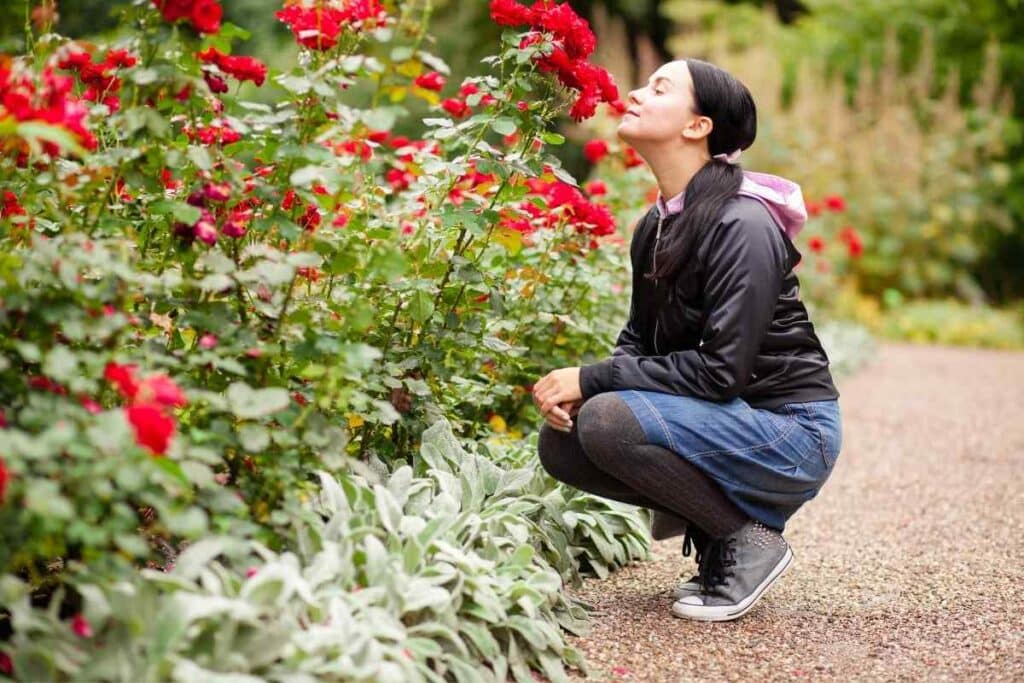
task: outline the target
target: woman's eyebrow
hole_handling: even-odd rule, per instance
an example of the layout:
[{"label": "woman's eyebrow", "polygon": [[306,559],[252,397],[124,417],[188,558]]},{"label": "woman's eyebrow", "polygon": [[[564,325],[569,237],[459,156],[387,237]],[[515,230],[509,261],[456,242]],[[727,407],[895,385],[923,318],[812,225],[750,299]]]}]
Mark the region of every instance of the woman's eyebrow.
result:
[{"label": "woman's eyebrow", "polygon": [[659,75],[660,76],[653,77],[653,81],[652,84],[656,83],[663,80],[666,81],[671,85],[672,83],[671,79],[665,76]]}]

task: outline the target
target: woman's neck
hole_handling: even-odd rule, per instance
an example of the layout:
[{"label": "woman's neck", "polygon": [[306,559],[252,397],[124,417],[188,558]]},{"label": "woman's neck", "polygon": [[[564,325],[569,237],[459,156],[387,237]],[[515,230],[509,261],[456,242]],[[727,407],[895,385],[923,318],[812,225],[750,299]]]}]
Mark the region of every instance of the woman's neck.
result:
[{"label": "woman's neck", "polygon": [[655,177],[662,197],[667,200],[685,190],[691,179],[710,159],[706,158],[701,158],[700,153],[683,147],[677,147],[669,149],[663,145],[650,149],[636,149],[647,163]]}]

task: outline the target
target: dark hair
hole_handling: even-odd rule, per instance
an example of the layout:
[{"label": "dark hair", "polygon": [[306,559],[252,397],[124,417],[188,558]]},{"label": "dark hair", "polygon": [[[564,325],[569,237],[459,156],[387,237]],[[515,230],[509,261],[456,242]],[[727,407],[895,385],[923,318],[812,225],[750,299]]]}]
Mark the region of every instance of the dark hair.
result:
[{"label": "dark hair", "polygon": [[[716,223],[727,200],[737,194],[743,179],[741,166],[713,159],[693,176],[685,189],[684,202],[685,210],[679,224],[666,241],[663,231],[657,261],[657,270],[643,275],[649,279],[656,278],[680,285],[685,297],[697,295],[697,265],[694,256],[704,234]],[[713,128],[708,137],[708,148],[711,155],[726,154],[750,147],[756,136],[756,107],[750,92],[740,81],[721,68],[699,59],[685,59],[693,84],[694,113],[712,118]],[[659,305],[663,302],[664,296],[657,296]]]}]

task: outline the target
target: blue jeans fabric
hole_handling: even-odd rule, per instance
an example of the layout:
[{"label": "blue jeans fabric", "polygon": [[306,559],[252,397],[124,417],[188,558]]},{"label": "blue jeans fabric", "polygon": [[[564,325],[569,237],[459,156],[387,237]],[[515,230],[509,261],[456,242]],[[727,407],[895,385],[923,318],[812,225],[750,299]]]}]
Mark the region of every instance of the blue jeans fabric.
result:
[{"label": "blue jeans fabric", "polygon": [[802,505],[815,496],[832,472],[842,445],[842,427],[838,399],[785,404],[775,411],[750,407],[741,397],[725,402],[714,402],[681,395],[639,390],[616,390],[617,394],[627,403],[642,427],[648,442],[669,449],[698,467],[716,482],[734,504],[752,518],[782,532],[788,519]]}]

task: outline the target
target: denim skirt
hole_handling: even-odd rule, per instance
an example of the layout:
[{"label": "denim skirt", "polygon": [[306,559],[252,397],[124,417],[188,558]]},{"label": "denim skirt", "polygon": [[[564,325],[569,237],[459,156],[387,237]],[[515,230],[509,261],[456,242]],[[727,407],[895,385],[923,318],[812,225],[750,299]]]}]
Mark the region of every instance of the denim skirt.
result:
[{"label": "denim skirt", "polygon": [[786,404],[774,410],[754,408],[740,398],[725,402],[715,402],[681,395],[639,390],[616,390],[616,394],[627,403],[641,425],[648,442],[669,449],[698,467],[718,484],[730,500],[750,517],[781,532],[788,518],[803,504],[815,496],[831,474],[841,448],[842,430],[838,399]]}]

